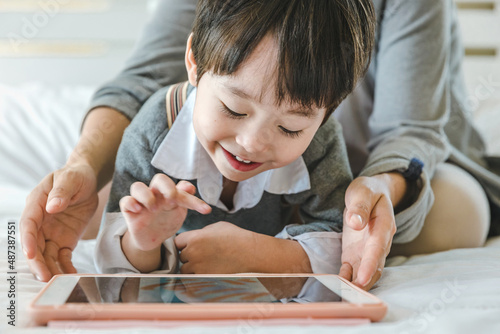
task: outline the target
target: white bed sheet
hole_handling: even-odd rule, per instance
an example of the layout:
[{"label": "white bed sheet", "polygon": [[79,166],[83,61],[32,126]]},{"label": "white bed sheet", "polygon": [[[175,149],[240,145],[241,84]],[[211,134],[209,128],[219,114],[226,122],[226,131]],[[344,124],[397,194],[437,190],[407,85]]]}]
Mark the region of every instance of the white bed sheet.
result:
[{"label": "white bed sheet", "polygon": [[[242,322],[237,326],[228,327],[198,328],[194,327],[169,329],[168,333],[262,333],[285,334],[306,333],[317,334],[337,332],[350,333],[500,333],[500,246],[500,237],[488,241],[486,247],[474,249],[460,249],[428,255],[408,258],[399,257],[389,260],[382,277],[372,291],[389,305],[389,311],[383,321],[366,326],[346,327],[312,326],[260,326],[258,319]],[[28,268],[18,242],[15,268],[17,281],[16,292],[16,327],[9,326],[7,316],[8,296],[7,221],[18,221],[27,194],[49,170],[61,166],[77,139],[79,124],[93,89],[86,87],[48,87],[40,84],[11,88],[0,85],[0,187],[0,313],[0,334],[18,330],[23,333],[141,333],[145,328],[85,330],[77,326],[58,330],[42,327],[34,327],[26,311],[27,306],[44,284],[35,280]],[[94,272],[93,257],[94,241],[82,241],[73,254],[73,260],[80,273]],[[148,329],[148,333],[159,333],[165,330]],[[35,118],[26,117],[27,112]]]},{"label": "white bed sheet", "polygon": [[[381,323],[352,327],[308,326],[260,326],[258,318],[248,322],[243,321],[237,326],[209,328],[199,328],[191,327],[170,329],[168,333],[285,333],[289,334],[302,333],[316,334],[337,332],[344,333],[500,333],[500,237],[488,241],[486,247],[473,249],[460,249],[428,255],[406,258],[400,257],[391,259],[380,280],[371,291],[387,303],[389,307],[388,313]],[[17,243],[17,251],[16,270],[17,274],[16,327],[24,333],[67,333],[67,330],[37,327],[31,322],[26,310],[28,304],[45,284],[35,280],[30,271]],[[94,273],[93,256],[94,240],[81,241],[74,253],[73,260],[80,273]],[[9,299],[1,304],[0,333],[7,333],[14,329],[7,325],[7,309]],[[7,250],[7,216],[1,219],[0,249]],[[9,288],[9,284],[6,279],[0,279],[0,295],[5,301]],[[0,260],[0,268],[7,277],[8,265],[5,250]],[[141,332],[141,328],[118,330],[127,333]],[[71,328],[71,333],[88,332],[75,326]],[[90,332],[111,333],[116,332],[110,329],[94,330]],[[147,329],[152,333],[161,333],[160,329]]]}]

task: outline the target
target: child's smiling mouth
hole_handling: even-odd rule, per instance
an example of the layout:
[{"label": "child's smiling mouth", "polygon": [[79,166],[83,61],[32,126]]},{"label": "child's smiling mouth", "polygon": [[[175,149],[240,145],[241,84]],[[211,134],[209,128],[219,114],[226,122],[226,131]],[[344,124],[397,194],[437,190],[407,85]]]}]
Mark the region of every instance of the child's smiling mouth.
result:
[{"label": "child's smiling mouth", "polygon": [[242,172],[248,172],[254,170],[262,165],[262,163],[253,162],[249,160],[245,160],[238,156],[234,155],[221,146],[222,149],[226,158],[231,166],[235,169]]}]

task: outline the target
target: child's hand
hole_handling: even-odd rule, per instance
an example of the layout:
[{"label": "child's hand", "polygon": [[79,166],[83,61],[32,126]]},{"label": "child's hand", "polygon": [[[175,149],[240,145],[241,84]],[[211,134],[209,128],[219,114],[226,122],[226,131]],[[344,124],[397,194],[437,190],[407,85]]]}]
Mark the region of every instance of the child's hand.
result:
[{"label": "child's hand", "polygon": [[249,272],[276,273],[311,273],[312,271],[307,253],[297,241],[282,239],[250,231],[227,222],[218,222],[199,229],[181,233],[174,240],[176,246],[180,253],[180,260],[183,264],[181,268],[181,274],[227,274]]},{"label": "child's hand", "polygon": [[240,228],[233,224],[226,222],[217,222],[201,229],[185,232],[178,235],[175,239],[176,248],[180,251],[180,259],[183,264],[181,268],[181,273],[185,274],[190,273],[230,273],[247,272],[254,268],[253,262],[255,253],[255,243],[256,233]]},{"label": "child's hand", "polygon": [[137,182],[131,185],[131,195],[125,197],[120,200],[120,208],[127,222],[129,236],[134,247],[142,251],[148,251],[156,248],[165,240],[172,236],[180,229],[187,215],[187,209],[195,210],[203,214],[207,214],[211,212],[211,207],[203,201],[194,195],[196,189],[192,184],[186,181],[181,181],[176,185],[169,177],[164,174],[155,174],[148,188],[143,182]]},{"label": "child's hand", "polygon": [[399,195],[395,197],[391,192],[391,185],[398,184],[391,182],[400,180],[393,180],[394,175],[385,174],[372,177],[360,177],[354,180],[346,191],[346,208],[344,214],[344,220],[342,249],[342,266],[340,270],[340,275],[366,290],[370,289],[380,277],[385,264],[386,258],[389,252],[396,229],[393,206],[397,204],[393,202],[399,199]]}]

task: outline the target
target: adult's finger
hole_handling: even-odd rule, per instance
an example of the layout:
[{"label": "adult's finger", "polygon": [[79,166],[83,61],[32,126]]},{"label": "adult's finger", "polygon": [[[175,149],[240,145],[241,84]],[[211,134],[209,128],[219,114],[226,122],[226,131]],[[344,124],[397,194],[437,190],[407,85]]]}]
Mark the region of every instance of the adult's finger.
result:
[{"label": "adult's finger", "polygon": [[385,263],[386,256],[388,255],[392,241],[392,238],[396,230],[395,225],[395,220],[392,205],[389,199],[383,196],[374,208],[373,213],[373,217],[370,223],[371,232],[366,244],[361,262],[358,269],[357,282],[360,286],[366,286],[372,281],[375,275],[379,275]]},{"label": "adult's finger", "polygon": [[60,269],[58,265],[59,247],[55,242],[51,241],[46,241],[46,245],[44,253],[44,256],[45,262],[48,268],[52,275],[62,274],[63,273]]},{"label": "adult's finger", "polygon": [[361,288],[365,290],[365,291],[369,291],[381,277],[383,269],[381,268],[379,268],[372,277],[370,281]]},{"label": "adult's finger", "polygon": [[59,265],[62,271],[67,274],[72,273],[77,273],[76,269],[73,265],[71,260],[72,258],[72,250],[68,248],[63,248],[59,250]]},{"label": "adult's finger", "polygon": [[38,233],[47,217],[48,213],[44,210],[47,203],[48,194],[52,186],[52,178],[53,174],[49,174],[34,188],[26,198],[25,207],[21,215],[19,224],[20,230],[20,238],[23,250],[24,253],[27,259],[33,259],[35,255],[37,247],[37,239]]},{"label": "adult's finger", "polygon": [[34,255],[31,259],[27,259],[28,267],[29,265],[30,270],[38,280],[46,282],[53,276],[45,261],[44,254],[46,244],[45,243],[45,239],[42,232],[38,230],[37,237],[36,246],[36,250]]},{"label": "adult's finger", "polygon": [[353,269],[350,263],[346,262],[342,263],[339,273],[339,277],[340,276],[349,281],[352,281]]},{"label": "adult's finger", "polygon": [[42,224],[45,217],[45,212],[43,208],[43,204],[35,202],[33,198],[28,198],[26,202],[26,206],[21,216],[19,224],[20,228],[20,236],[23,252],[28,260],[34,258],[37,250],[37,236]]},{"label": "adult's finger", "polygon": [[380,271],[381,271],[385,262],[385,248],[375,243],[370,243],[372,244],[366,245],[356,276],[355,283],[359,286],[365,288],[372,280],[374,276]]},{"label": "adult's finger", "polygon": [[52,275],[45,262],[44,256],[41,248],[37,247],[34,253],[33,258],[27,259],[27,263],[30,270],[36,278],[37,280],[47,282],[52,276]]},{"label": "adult's finger", "polygon": [[48,268],[45,262],[45,260],[41,251],[37,251],[34,258],[30,260],[27,261],[30,270],[36,278],[36,279],[40,281],[45,282],[49,281],[52,277],[53,276],[51,272]]}]

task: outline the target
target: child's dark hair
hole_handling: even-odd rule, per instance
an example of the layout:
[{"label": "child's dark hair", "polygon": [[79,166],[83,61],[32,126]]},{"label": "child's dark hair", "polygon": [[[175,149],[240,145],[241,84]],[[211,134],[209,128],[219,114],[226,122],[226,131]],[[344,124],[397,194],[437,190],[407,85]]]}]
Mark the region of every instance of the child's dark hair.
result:
[{"label": "child's dark hair", "polygon": [[193,29],[192,48],[194,57],[197,63],[197,80],[199,81],[204,73],[211,72],[217,75],[229,75],[234,73],[249,56],[263,38],[270,32],[274,35],[278,49],[276,93],[278,104],[285,100],[301,104],[305,107],[317,106],[327,108],[326,119],[340,103],[355,87],[357,81],[366,71],[370,62],[374,39],[376,21],[372,0],[199,0]]}]

